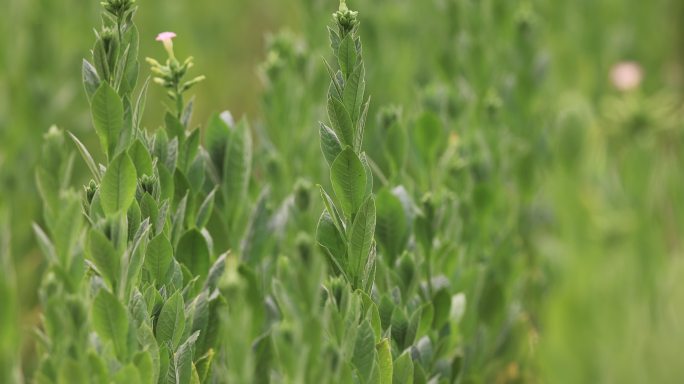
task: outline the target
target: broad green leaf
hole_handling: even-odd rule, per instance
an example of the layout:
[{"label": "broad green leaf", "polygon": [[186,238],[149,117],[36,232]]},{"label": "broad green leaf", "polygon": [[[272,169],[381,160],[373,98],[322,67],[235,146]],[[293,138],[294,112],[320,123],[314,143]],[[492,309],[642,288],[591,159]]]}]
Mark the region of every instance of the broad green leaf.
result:
[{"label": "broad green leaf", "polygon": [[351,228],[349,239],[349,246],[348,255],[350,274],[354,281],[358,283],[358,277],[360,277],[367,262],[370,254],[373,241],[376,222],[375,205],[375,200],[371,195],[359,209]]},{"label": "broad green leaf", "polygon": [[340,143],[339,139],[333,130],[325,124],[321,122],[319,131],[320,137],[320,141],[321,150],[328,164],[332,164],[335,159],[339,154],[342,150],[342,146]]},{"label": "broad green leaf", "polygon": [[92,117],[96,133],[99,137],[103,150],[108,154],[110,158],[114,156],[114,152],[118,143],[120,134],[123,128],[124,119],[124,111],[123,102],[114,89],[104,80],[92,97],[91,106]]},{"label": "broad green leaf", "polygon": [[122,303],[110,292],[104,289],[100,289],[92,304],[92,317],[93,327],[97,334],[105,341],[112,341],[116,354],[121,360],[125,359],[127,352],[127,342],[128,328],[129,324],[126,310]]},{"label": "broad green leaf", "polygon": [[331,166],[331,180],[333,189],[340,202],[341,207],[347,218],[351,218],[358,210],[364,200],[366,188],[366,177],[365,170],[361,161],[351,148],[352,147],[348,147],[340,153]]},{"label": "broad green leaf", "polygon": [[358,371],[363,381],[361,382],[367,382],[370,378],[376,358],[375,337],[370,323],[366,320],[364,320],[359,327],[357,334],[352,358],[352,362]]},{"label": "broad green leaf", "polygon": [[129,157],[130,155],[132,161],[135,166],[138,178],[144,175],[153,176],[152,159],[150,153],[147,148],[140,139],[136,139],[131,146],[128,151]]},{"label": "broad green leaf", "polygon": [[185,319],[183,298],[180,291],[176,291],[164,304],[159,315],[156,326],[156,338],[160,345],[162,345],[169,341],[174,349],[179,345],[182,336],[185,329]]},{"label": "broad green leaf", "polygon": [[127,210],[135,197],[137,178],[135,166],[127,153],[123,152],[113,159],[106,171],[104,175],[100,189],[100,196],[102,206],[106,215],[110,216],[122,211]]},{"label": "broad green leaf", "polygon": [[401,254],[406,247],[409,235],[409,228],[408,223],[402,203],[389,189],[384,188],[378,192],[376,200],[377,216],[377,227],[376,231],[378,240],[386,257],[391,263]]},{"label": "broad green leaf", "polygon": [[339,46],[338,55],[338,62],[341,70],[344,75],[345,79],[347,79],[356,65],[357,59],[357,54],[355,42],[353,38],[352,33],[348,33],[341,41]]},{"label": "broad green leaf", "polygon": [[164,234],[159,234],[151,240],[147,247],[145,260],[144,264],[149,273],[152,280],[156,281],[159,286],[167,283],[169,274],[169,269],[173,260],[173,249],[171,244]]},{"label": "broad green leaf", "polygon": [[394,361],[393,366],[393,375],[392,384],[413,384],[413,379],[414,375],[413,370],[413,362],[410,355],[410,351],[408,350],[403,353]]},{"label": "broad green leaf", "polygon": [[354,126],[349,113],[342,102],[334,97],[329,97],[327,104],[327,110],[332,128],[342,145],[354,146]]},{"label": "broad green leaf", "polygon": [[210,267],[210,255],[208,245],[204,236],[196,229],[191,229],[183,234],[179,241],[176,254],[176,259],[187,267],[194,276],[200,276],[202,280],[206,277]]},{"label": "broad green leaf", "polygon": [[393,378],[393,365],[390,344],[389,340],[387,338],[383,338],[377,346],[379,374],[380,378],[379,384],[392,384]]},{"label": "broad green leaf", "polygon": [[90,230],[89,237],[89,247],[90,255],[95,265],[104,278],[110,285],[112,289],[116,289],[118,280],[120,275],[120,256],[116,251],[113,244],[111,242],[103,233],[94,228]]}]

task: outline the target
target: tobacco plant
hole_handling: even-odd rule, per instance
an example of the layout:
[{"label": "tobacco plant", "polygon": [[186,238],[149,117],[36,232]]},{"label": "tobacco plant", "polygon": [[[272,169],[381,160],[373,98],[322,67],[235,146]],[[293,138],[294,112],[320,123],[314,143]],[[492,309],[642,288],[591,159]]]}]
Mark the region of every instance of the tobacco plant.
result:
[{"label": "tobacco plant", "polygon": [[[133,0],[112,0],[103,3],[103,25],[96,35],[91,61],[83,60],[83,82],[91,107],[93,126],[106,162],[97,165],[88,148],[73,135],[53,127],[46,136],[42,162],[37,171],[37,179],[45,204],[45,230],[35,224],[34,228],[49,267],[40,292],[45,315],[38,333],[41,362],[35,377],[36,382],[206,382],[210,380],[212,362],[218,342],[214,337],[219,326],[216,313],[222,301],[216,287],[228,256],[216,253],[212,236],[206,227],[213,212],[216,192],[227,184],[219,178],[209,177],[207,169],[215,159],[200,146],[200,130],[189,130],[193,104],[183,102],[183,93],[203,78],[182,81],[192,62],[190,58],[181,63],[175,58],[169,34],[159,35],[169,56],[164,66],[150,59],[156,82],[169,89],[169,96],[175,103],[175,110],[165,115],[164,127],[151,134],[140,125],[145,105],[148,80],[137,92],[138,64],[138,34],[133,19],[137,8]],[[72,141],[91,173],[92,179],[80,194],[69,188],[74,156],[67,141]],[[220,151],[231,142],[224,136],[208,140],[212,150]],[[219,165],[227,161],[220,157]]]}]

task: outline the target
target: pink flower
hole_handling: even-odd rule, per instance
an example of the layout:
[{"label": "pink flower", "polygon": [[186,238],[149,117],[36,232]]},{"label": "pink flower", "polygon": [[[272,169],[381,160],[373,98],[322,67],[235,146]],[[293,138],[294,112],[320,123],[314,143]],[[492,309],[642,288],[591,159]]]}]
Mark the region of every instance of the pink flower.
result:
[{"label": "pink flower", "polygon": [[166,41],[170,41],[177,36],[176,35],[174,32],[161,32],[163,33],[159,33],[156,38],[156,41],[162,41],[162,42]]},{"label": "pink flower", "polygon": [[156,40],[156,41],[160,41],[163,43],[164,47],[168,54],[171,59],[175,59],[174,53],[173,50],[173,46],[172,39],[176,37],[176,34],[173,32],[162,32],[157,35]]},{"label": "pink flower", "polygon": [[638,63],[630,61],[623,62],[620,62],[614,65],[611,70],[610,77],[613,84],[617,89],[624,92],[637,88],[640,84],[643,76],[641,67]]}]

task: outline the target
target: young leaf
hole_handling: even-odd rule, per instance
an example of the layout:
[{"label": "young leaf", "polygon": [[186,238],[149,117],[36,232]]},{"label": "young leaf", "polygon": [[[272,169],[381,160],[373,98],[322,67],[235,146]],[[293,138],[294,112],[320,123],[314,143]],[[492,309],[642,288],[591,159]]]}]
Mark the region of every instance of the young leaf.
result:
[{"label": "young leaf", "polygon": [[113,159],[105,172],[100,189],[100,196],[102,206],[106,215],[110,216],[122,211],[127,210],[135,197],[136,185],[137,176],[135,166],[127,153],[123,152]]},{"label": "young leaf", "polygon": [[377,207],[377,237],[383,251],[390,261],[394,261],[405,248],[408,241],[409,233],[408,221],[401,201],[390,190],[383,188],[377,195],[376,203]]},{"label": "young leaf", "polygon": [[343,98],[344,104],[351,117],[352,122],[357,122],[361,113],[361,107],[363,102],[365,87],[365,69],[363,63],[362,63],[357,66],[346,81],[343,93]]},{"label": "young leaf", "polygon": [[368,260],[373,240],[376,221],[375,204],[374,198],[370,196],[359,209],[358,213],[355,218],[351,228],[349,243],[349,258],[350,274],[354,281],[358,282],[356,279],[361,276],[364,267]]},{"label": "young leaf", "polygon": [[210,258],[209,249],[205,237],[196,229],[191,229],[183,234],[178,244],[177,248],[176,259],[187,267],[194,276],[200,276],[203,280],[205,278],[210,267]]},{"label": "young leaf", "polygon": [[144,175],[152,176],[153,174],[152,157],[151,159],[150,153],[147,148],[140,139],[136,139],[133,143],[128,151],[128,153],[136,169],[137,176],[141,177]]},{"label": "young leaf", "polygon": [[88,150],[82,142],[74,135],[70,132],[68,132],[69,136],[71,137],[89,169],[95,179],[95,181],[99,183],[101,178],[99,169]]},{"label": "young leaf", "polygon": [[342,39],[339,46],[338,55],[338,61],[341,70],[346,80],[349,76],[354,68],[357,61],[357,53],[355,43],[351,32]]},{"label": "young leaf", "polygon": [[114,156],[116,147],[118,143],[120,134],[123,128],[124,114],[123,102],[114,89],[106,82],[102,82],[92,98],[91,107],[93,121],[96,132],[100,139],[103,150],[108,154],[110,158]]},{"label": "young leaf", "polygon": [[392,384],[413,384],[413,379],[414,375],[413,368],[413,362],[410,355],[410,351],[407,350],[403,353],[394,361],[393,366],[393,373]]},{"label": "young leaf", "polygon": [[127,342],[128,328],[129,324],[126,310],[122,303],[112,294],[102,287],[99,291],[93,302],[92,309],[92,319],[94,331],[105,341],[112,341],[116,354],[120,360],[125,359],[127,352]]},{"label": "young leaf", "polygon": [[185,328],[185,319],[183,298],[180,291],[176,291],[164,304],[161,310],[156,326],[156,337],[159,344],[162,345],[167,342],[170,342],[174,350],[179,344]]},{"label": "young leaf", "polygon": [[340,202],[343,211],[347,217],[351,218],[357,211],[364,200],[366,188],[366,176],[364,167],[357,155],[349,146],[336,157],[331,167],[331,180],[333,189]]},{"label": "young leaf", "polygon": [[381,342],[377,345],[379,374],[380,378],[379,384],[392,384],[393,380],[393,365],[390,344],[389,340],[385,338],[380,341]]},{"label": "young leaf", "polygon": [[93,228],[90,230],[89,237],[89,247],[90,255],[95,265],[101,273],[103,278],[108,282],[114,290],[120,274],[120,258],[110,240],[101,232]]},{"label": "young leaf", "polygon": [[202,228],[206,226],[208,222],[213,211],[214,205],[214,199],[215,193],[217,189],[215,187],[207,196],[201,205],[198,212],[196,220],[196,225],[198,228]]},{"label": "young leaf", "polygon": [[168,282],[169,269],[173,260],[173,249],[171,244],[164,234],[159,234],[151,240],[147,247],[144,264],[150,275],[151,280],[156,281],[158,286],[160,286]]},{"label": "young leaf", "polygon": [[333,130],[321,122],[319,131],[320,135],[321,143],[320,143],[322,152],[325,158],[329,165],[332,163],[342,150],[342,146],[340,143],[339,139]]},{"label": "young leaf", "polygon": [[334,97],[329,97],[327,104],[327,109],[331,125],[336,135],[341,141],[342,145],[354,146],[354,126],[349,113],[342,102]]},{"label": "young leaf", "polygon": [[358,370],[363,382],[367,382],[371,376],[376,359],[375,338],[371,325],[367,320],[364,320],[359,327],[353,351],[352,362],[357,370]]},{"label": "young leaf", "polygon": [[94,93],[96,92],[100,85],[100,79],[97,73],[97,71],[91,63],[84,59],[83,58],[82,69],[82,78],[87,97],[88,97],[89,102],[92,98]]}]

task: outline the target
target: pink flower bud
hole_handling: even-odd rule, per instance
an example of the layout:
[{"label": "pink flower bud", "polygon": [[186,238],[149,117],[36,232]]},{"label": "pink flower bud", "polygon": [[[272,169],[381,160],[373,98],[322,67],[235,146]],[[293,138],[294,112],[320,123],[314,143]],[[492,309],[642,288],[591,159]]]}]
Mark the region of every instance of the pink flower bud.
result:
[{"label": "pink flower bud", "polygon": [[615,64],[612,68],[610,74],[611,81],[616,88],[621,91],[628,91],[636,88],[640,85],[642,78],[642,69],[638,63],[629,61],[626,61]]}]

